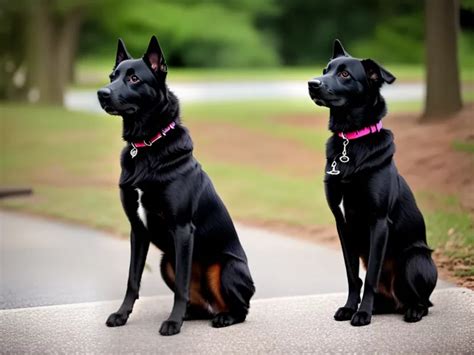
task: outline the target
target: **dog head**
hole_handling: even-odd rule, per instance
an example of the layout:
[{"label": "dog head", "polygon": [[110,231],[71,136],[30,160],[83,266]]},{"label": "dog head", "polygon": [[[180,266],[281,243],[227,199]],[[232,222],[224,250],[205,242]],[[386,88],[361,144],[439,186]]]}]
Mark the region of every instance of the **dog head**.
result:
[{"label": "dog head", "polygon": [[323,71],[323,75],[312,79],[308,83],[309,94],[311,98],[317,105],[332,108],[355,108],[370,104],[379,93],[379,90],[384,83],[392,84],[395,80],[395,77],[381,66],[371,59],[364,59],[362,60],[354,58],[347,53],[343,47],[340,41],[336,39],[334,44],[332,57],[327,66]]},{"label": "dog head", "polygon": [[110,77],[110,83],[97,91],[98,98],[102,108],[108,113],[112,115],[119,115],[125,117],[134,116],[138,114],[145,114],[149,111],[159,109],[158,105],[166,105],[167,95],[166,81],[167,67],[163,53],[156,37],[152,36],[148,48],[144,55],[141,59],[133,59],[128,52],[123,41],[119,38],[115,64]]}]

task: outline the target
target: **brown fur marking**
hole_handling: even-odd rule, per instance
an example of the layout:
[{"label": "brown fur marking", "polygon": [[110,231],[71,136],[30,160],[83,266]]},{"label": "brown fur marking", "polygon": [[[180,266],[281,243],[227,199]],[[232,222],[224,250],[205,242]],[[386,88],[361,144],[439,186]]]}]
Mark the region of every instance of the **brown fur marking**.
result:
[{"label": "brown fur marking", "polygon": [[207,273],[208,286],[211,293],[213,297],[213,301],[212,305],[218,313],[228,311],[228,308],[224,300],[221,290],[221,271],[222,267],[221,264],[213,264],[208,268]]},{"label": "brown fur marking", "polygon": [[[202,270],[201,266],[197,263],[193,263],[192,267],[192,271],[190,285],[190,302],[191,304],[203,307],[207,310],[208,303],[205,299],[202,294],[201,279],[202,281]],[[167,262],[165,269],[166,275],[172,283],[173,285],[175,281],[175,273],[173,268],[170,262]]]}]

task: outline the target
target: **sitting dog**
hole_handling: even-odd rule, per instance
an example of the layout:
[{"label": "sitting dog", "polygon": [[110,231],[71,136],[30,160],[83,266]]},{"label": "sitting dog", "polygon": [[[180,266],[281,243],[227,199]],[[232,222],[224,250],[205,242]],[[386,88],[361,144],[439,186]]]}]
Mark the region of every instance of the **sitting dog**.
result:
[{"label": "sitting dog", "polygon": [[[429,298],[437,282],[437,269],[431,257],[431,251],[427,245],[424,220],[407,183],[398,173],[393,158],[395,147],[391,131],[382,128],[382,119],[386,113],[386,104],[380,93],[381,86],[385,83],[391,84],[395,80],[394,76],[371,59],[361,60],[351,57],[337,39],[334,44],[333,55],[322,75],[308,82],[310,97],[316,104],[330,108],[329,129],[334,133],[327,142],[326,150],[327,162],[324,182],[327,200],[335,219],[344,257],[348,281],[348,296],[346,304],[337,310],[334,317],[337,321],[350,320],[353,326],[369,325],[373,313],[404,312],[405,322],[416,322],[426,315],[431,304]],[[362,282],[359,276],[359,257],[367,269],[362,300],[360,294]]]},{"label": "sitting dog", "polygon": [[111,327],[124,325],[132,311],[134,303],[138,299],[140,283],[150,242],[162,251],[161,272],[164,281],[174,293],[174,304],[169,318],[162,323],[160,330],[161,335],[171,335],[179,333],[184,319],[212,319],[212,327],[223,327],[244,321],[248,312],[250,300],[255,290],[247,263],[246,255],[241,245],[229,213],[216,192],[210,179],[193,156],[193,144],[188,131],[181,123],[178,99],[166,86],[167,65],[157,39],[153,36],[142,59],[132,59],[128,53],[123,42],[119,40],[115,66],[110,76],[111,83],[98,90],[98,98],[103,109],[109,114],[123,116],[123,138],[127,143],[121,154],[121,165],[120,188],[122,204],[131,226],[131,257],[126,294],[120,309],[108,317],[106,324]]}]

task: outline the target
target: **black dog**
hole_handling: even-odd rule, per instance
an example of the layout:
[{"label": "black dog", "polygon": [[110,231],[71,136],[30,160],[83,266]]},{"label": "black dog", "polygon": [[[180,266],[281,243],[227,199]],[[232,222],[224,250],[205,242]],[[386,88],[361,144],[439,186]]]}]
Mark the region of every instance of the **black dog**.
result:
[{"label": "black dog", "polygon": [[142,59],[132,59],[125,48],[123,42],[119,40],[115,66],[110,77],[111,83],[98,91],[99,100],[103,109],[110,114],[123,116],[123,139],[128,143],[122,152],[120,186],[122,204],[131,225],[131,256],[127,290],[123,303],[117,312],[110,315],[106,323],[110,327],[125,325],[138,296],[140,283],[150,242],[163,251],[161,266],[162,277],[174,293],[174,304],[170,317],[160,326],[161,335],[172,335],[179,332],[184,319],[212,319],[212,327],[223,327],[244,321],[248,312],[250,299],[255,291],[247,263],[247,259],[227,210],[215,190],[210,179],[193,156],[193,144],[187,129],[181,124],[178,100],[165,83],[167,68],[163,54],[157,39],[153,35],[147,51]]},{"label": "black dog", "polygon": [[[326,152],[327,158],[325,185],[327,201],[335,218],[344,256],[349,287],[348,299],[344,307],[339,308],[334,316],[336,320],[351,320],[351,325],[360,326],[370,324],[372,313],[404,312],[406,322],[416,322],[426,315],[431,304],[429,298],[437,282],[437,270],[426,242],[424,219],[406,182],[398,173],[393,160],[395,149],[392,132],[382,128],[381,120],[386,113],[386,104],[379,91],[383,83],[393,83],[395,77],[371,59],[360,60],[352,58],[337,39],[334,44],[333,56],[321,76],[308,82],[310,96],[316,104],[330,108],[329,129],[335,134],[328,140]],[[359,297],[362,282],[359,276],[359,257],[367,268],[362,302]]]}]

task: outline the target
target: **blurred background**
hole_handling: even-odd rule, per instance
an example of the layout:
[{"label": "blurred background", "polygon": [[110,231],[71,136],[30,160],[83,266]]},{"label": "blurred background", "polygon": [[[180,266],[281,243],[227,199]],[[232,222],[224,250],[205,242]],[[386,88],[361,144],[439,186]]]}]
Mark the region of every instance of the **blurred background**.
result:
[{"label": "blurred background", "polygon": [[121,147],[121,120],[101,113],[94,92],[106,83],[114,62],[117,38],[122,37],[133,57],[141,57],[154,33],[159,39],[169,65],[168,84],[181,100],[183,122],[190,128],[195,144],[195,153],[212,179],[234,218],[242,224],[275,231],[335,248],[339,245],[331,214],[326,204],[322,182],[324,171],[328,111],[314,105],[307,95],[307,79],[320,74],[331,55],[333,39],[339,38],[354,57],[375,59],[397,77],[397,82],[383,90],[390,112],[383,123],[395,133],[397,148],[396,163],[413,188],[427,220],[428,237],[444,276],[470,287],[474,285],[474,241],[473,222],[474,200],[474,132],[472,120],[474,108],[474,0],[399,1],[213,0],[0,0],[0,82],[1,174],[0,187],[3,198],[16,189],[33,189],[33,194],[0,199],[0,207],[5,210],[25,212],[81,224],[127,238],[128,224],[118,199],[119,154]]}]

